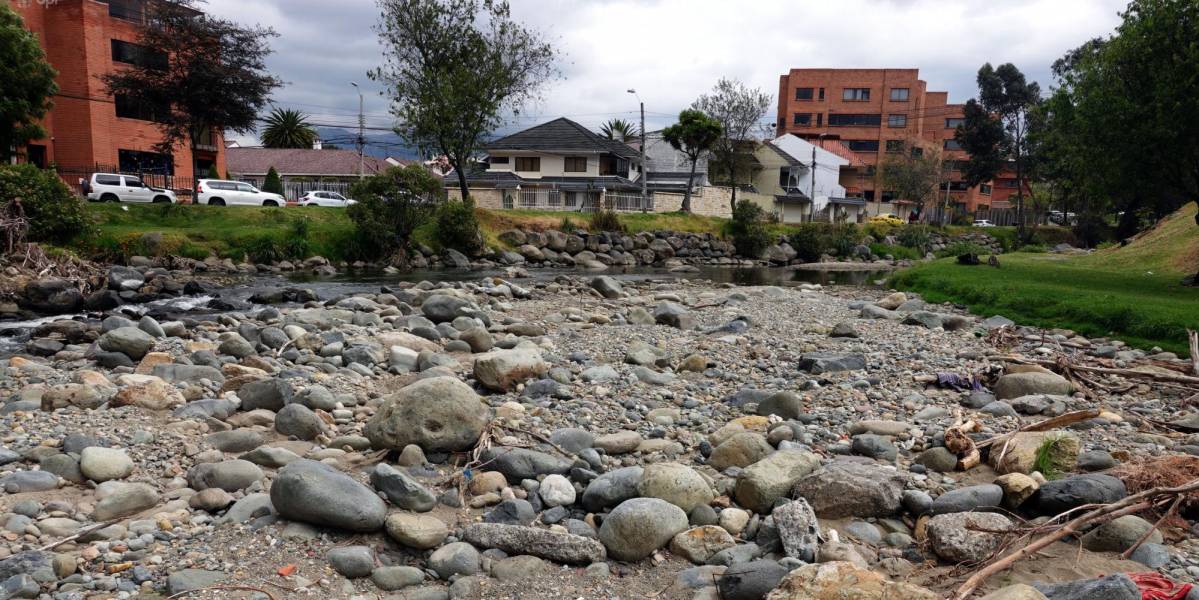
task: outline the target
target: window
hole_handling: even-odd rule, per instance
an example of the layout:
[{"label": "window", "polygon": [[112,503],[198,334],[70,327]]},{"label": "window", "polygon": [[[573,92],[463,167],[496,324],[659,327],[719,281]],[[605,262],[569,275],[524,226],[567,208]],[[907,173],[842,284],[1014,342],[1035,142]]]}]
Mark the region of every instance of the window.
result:
[{"label": "window", "polygon": [[950,191],[964,192],[968,190],[969,186],[963,181],[952,181],[948,183]]},{"label": "window", "polygon": [[870,88],[843,88],[843,101],[870,101]]},{"label": "window", "polygon": [[254,188],[250,184],[244,183],[237,183],[236,186],[237,191],[247,193],[254,193]]},{"label": "window", "polygon": [[883,202],[893,202],[897,198],[897,194],[893,191],[882,191],[880,201]]},{"label": "window", "polygon": [[881,115],[875,114],[830,114],[829,119],[829,127],[844,126],[877,127],[881,124]]},{"label": "window", "polygon": [[1017,188],[1017,179],[1004,179],[1001,180],[1003,187],[1008,188]]},{"label": "window", "polygon": [[570,172],[574,173],[587,171],[587,157],[576,157],[568,156],[564,158],[564,172]]},{"label": "window", "polygon": [[509,156],[491,156],[490,159],[490,164],[509,164]]},{"label": "window", "polygon": [[168,65],[167,56],[160,52],[155,52],[143,46],[136,44],[115,39],[111,39],[111,53],[113,61],[160,70],[165,70]]},{"label": "window", "polygon": [[943,146],[945,150],[961,150],[962,148],[958,141],[955,139],[946,139]]},{"label": "window", "polygon": [[945,129],[955,129],[964,123],[964,118],[945,118]]},{"label": "window", "polygon": [[923,156],[923,148],[917,147],[913,147],[911,150],[911,157],[919,157]]},{"label": "window", "polygon": [[159,120],[157,117],[165,112],[162,107],[139,101],[124,95],[115,95],[114,100],[115,108],[117,117],[149,121]]},{"label": "window", "polygon": [[888,127],[895,128],[901,128],[906,127],[906,115],[900,114],[892,114],[888,116]]},{"label": "window", "polygon": [[901,152],[903,150],[904,144],[903,140],[886,140],[886,144],[885,146],[886,152],[893,153]]},{"label": "window", "polygon": [[823,124],[823,113],[819,113],[815,116],[817,117],[816,124],[817,127],[821,127]]},{"label": "window", "polygon": [[984,195],[990,195],[992,192],[992,186],[989,184],[980,184],[980,193]]},{"label": "window", "polygon": [[96,175],[95,179],[96,185],[106,185],[117,186],[121,185],[121,177],[110,175]]},{"label": "window", "polygon": [[909,88],[891,88],[890,93],[890,101],[909,101]]},{"label": "window", "polygon": [[805,88],[796,88],[795,95],[795,100],[809,101],[813,99],[813,88],[807,87]]},{"label": "window", "polygon": [[953,170],[962,171],[966,164],[966,161],[962,160],[947,160],[943,162],[949,170]]},{"label": "window", "polygon": [[124,181],[125,186],[131,188],[138,188],[145,187],[141,180],[137,177],[125,176]]},{"label": "window", "polygon": [[47,148],[45,145],[31,144],[26,145],[26,156],[28,163],[43,169],[47,167]]},{"label": "window", "polygon": [[793,125],[802,126],[811,126],[812,114],[810,113],[795,113],[793,116]]},{"label": "window", "polygon": [[821,101],[825,100],[825,88],[821,87],[818,91],[818,99]]},{"label": "window", "polygon": [[173,161],[166,155],[152,152],[118,149],[118,158],[119,170],[123,172],[140,173],[173,174]]},{"label": "window", "polygon": [[879,149],[879,144],[878,140],[848,140],[844,142],[850,150],[857,152],[877,152]]},{"label": "window", "polygon": [[516,157],[515,162],[515,170],[519,172],[540,172],[540,157]]},{"label": "window", "polygon": [[141,23],[146,20],[146,9],[144,0],[108,0],[108,12],[110,17],[122,19]]},{"label": "window", "polygon": [[785,190],[790,186],[790,171],[789,167],[781,167],[779,173],[779,186]]}]

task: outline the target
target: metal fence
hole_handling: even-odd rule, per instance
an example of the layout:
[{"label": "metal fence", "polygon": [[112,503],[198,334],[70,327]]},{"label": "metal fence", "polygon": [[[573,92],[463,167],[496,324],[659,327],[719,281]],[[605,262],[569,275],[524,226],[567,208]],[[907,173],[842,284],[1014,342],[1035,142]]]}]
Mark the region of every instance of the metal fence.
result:
[{"label": "metal fence", "polygon": [[[349,191],[354,182],[344,181],[297,180],[283,179],[283,186],[284,190],[283,197],[291,202],[311,191],[319,191],[336,192],[348,198],[350,197]],[[241,177],[236,180],[248,183],[261,188],[265,178],[257,177]]]},{"label": "metal fence", "polygon": [[640,194],[611,192],[603,193],[596,191],[574,191],[546,188],[531,188],[516,190],[504,190],[502,208],[509,209],[518,209],[594,213],[603,208],[620,212],[653,211],[653,196],[643,198]]},{"label": "metal fence", "polygon": [[181,202],[190,201],[195,187],[195,177],[184,177],[161,173],[124,171],[112,165],[95,165],[91,167],[73,167],[55,166],[54,169],[62,180],[78,195],[83,196],[82,182],[89,180],[94,173],[109,173],[136,176],[149,186],[173,190]]}]

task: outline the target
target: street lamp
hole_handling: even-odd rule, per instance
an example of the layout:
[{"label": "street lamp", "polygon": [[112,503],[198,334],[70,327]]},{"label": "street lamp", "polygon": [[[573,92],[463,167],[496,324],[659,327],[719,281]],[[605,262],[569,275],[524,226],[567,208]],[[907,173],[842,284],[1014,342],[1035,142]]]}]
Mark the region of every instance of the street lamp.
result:
[{"label": "street lamp", "polygon": [[646,139],[645,118],[644,103],[640,98],[635,89],[630,88],[626,92],[633,95],[638,99],[640,106],[641,136],[640,150],[641,168],[640,180],[641,184],[641,203],[642,213],[647,212],[648,207],[647,186],[648,171],[646,161]]},{"label": "street lamp", "polygon": [[360,179],[364,179],[364,146],[365,142],[364,135],[365,128],[364,109],[364,98],[360,86],[355,82],[349,82],[357,90],[359,97],[359,113],[358,117],[359,131],[357,142],[359,157],[359,175]]}]

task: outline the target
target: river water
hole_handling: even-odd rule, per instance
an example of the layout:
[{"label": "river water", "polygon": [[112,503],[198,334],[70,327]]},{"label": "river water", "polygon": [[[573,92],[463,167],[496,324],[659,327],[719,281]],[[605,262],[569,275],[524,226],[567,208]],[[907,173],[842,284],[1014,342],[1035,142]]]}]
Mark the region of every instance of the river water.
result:
[{"label": "river water", "polygon": [[[354,294],[378,292],[381,287],[407,282],[477,281],[492,276],[507,277],[503,270],[433,270],[387,273],[381,270],[351,270],[331,276],[317,276],[307,272],[282,275],[256,275],[218,290],[212,295],[174,298],[143,304],[121,306],[110,312],[135,319],[148,314],[162,321],[188,316],[201,318],[224,312],[207,307],[209,302],[217,297],[241,310],[254,308],[248,298],[262,291],[289,286],[302,287],[313,290],[322,301]],[[651,267],[614,268],[600,272],[591,272],[574,269],[528,269],[529,278],[513,279],[514,283],[552,279],[560,275],[586,276],[607,275],[620,280],[648,280],[695,279],[749,286],[791,286],[807,283],[835,286],[839,285],[860,286],[877,285],[889,275],[889,271],[877,270],[829,271],[763,267],[741,268],[700,266],[697,271],[677,272]],[[61,319],[98,320],[103,316],[94,312],[40,317],[32,320],[0,322],[0,358],[19,351],[29,339],[32,329],[40,324]]]}]

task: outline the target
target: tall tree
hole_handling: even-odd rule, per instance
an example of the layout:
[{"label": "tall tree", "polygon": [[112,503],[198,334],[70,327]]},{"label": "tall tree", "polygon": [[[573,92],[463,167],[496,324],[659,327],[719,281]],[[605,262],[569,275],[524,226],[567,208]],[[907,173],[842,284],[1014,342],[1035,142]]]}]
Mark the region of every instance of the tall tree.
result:
[{"label": "tall tree", "polygon": [[147,19],[153,26],[142,27],[139,42],[141,59],[134,65],[101,76],[109,93],[132,106],[142,107],[155,121],[163,136],[155,150],[172,156],[176,148],[184,144],[193,151],[210,136],[227,131],[243,134],[257,129],[259,114],[267,104],[271,93],[282,82],[268,72],[265,61],[270,52],[269,40],[277,35],[269,28],[245,26],[198,11],[198,0],[171,0],[147,3]]},{"label": "tall tree", "polygon": [[545,82],[555,75],[556,52],[538,33],[512,20],[507,0],[377,0],[383,14],[377,28],[387,62],[370,76],[389,85],[393,113],[399,121],[395,131],[405,140],[427,152],[446,156],[456,172],[462,197],[468,198],[467,170],[485,135],[500,125],[505,114],[518,112],[522,105],[535,96]]},{"label": "tall tree", "polygon": [[738,80],[721,78],[710,93],[701,95],[691,107],[708,115],[720,123],[723,132],[712,149],[712,160],[719,171],[726,176],[731,187],[730,209],[736,211],[738,174],[752,155],[763,127],[762,119],[771,108],[773,96],[757,88],[749,88]]},{"label": "tall tree", "polygon": [[691,164],[687,186],[681,208],[683,212],[691,213],[691,199],[693,183],[698,161],[710,152],[721,136],[723,131],[719,122],[699,110],[686,109],[679,113],[678,123],[663,129],[663,137],[675,150],[684,153]]},{"label": "tall tree", "polygon": [[[959,128],[955,138],[970,156],[965,173],[968,183],[974,185],[993,178],[1009,160],[1014,163],[1017,183],[1017,225],[1022,236],[1024,231],[1024,189],[1029,150],[1027,139],[1028,114],[1040,101],[1040,88],[1036,82],[1028,82],[1022,72],[1013,64],[1005,63],[994,69],[988,62],[978,70],[977,81],[980,98],[966,102],[964,124]],[[1001,127],[1002,137],[995,139],[996,122]]]},{"label": "tall tree", "polygon": [[261,137],[264,148],[312,148],[317,138],[317,133],[307,121],[307,115],[299,111],[276,107],[265,119]]},{"label": "tall tree", "polygon": [[918,215],[922,214],[925,206],[935,204],[939,196],[939,192],[948,181],[950,172],[939,151],[933,147],[926,148],[919,146],[913,142],[905,142],[900,152],[888,153],[880,165],[879,172],[884,188],[893,191],[900,198],[912,201],[916,204],[916,211]]},{"label": "tall tree", "polygon": [[626,143],[632,141],[638,140],[640,133],[635,125],[623,119],[616,118],[608,121],[602,124],[600,130],[602,135],[606,138]]},{"label": "tall tree", "polygon": [[48,63],[35,35],[25,28],[22,19],[6,3],[0,6],[0,81],[5,82],[0,88],[0,161],[7,161],[20,146],[31,140],[42,138],[47,134],[39,123],[52,105],[50,99],[58,90],[55,80],[57,73]]}]

